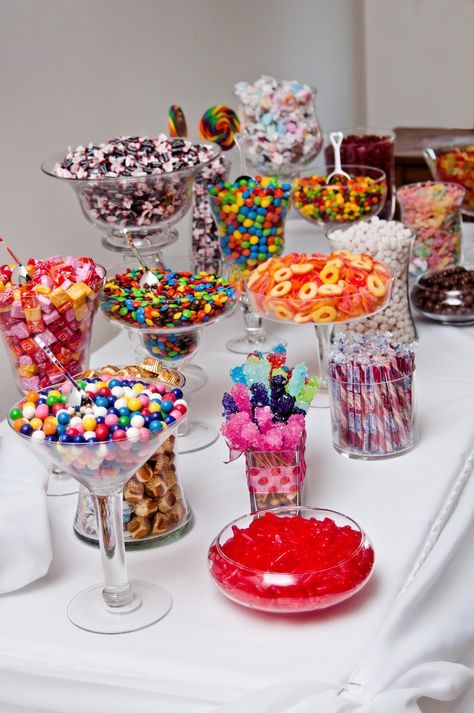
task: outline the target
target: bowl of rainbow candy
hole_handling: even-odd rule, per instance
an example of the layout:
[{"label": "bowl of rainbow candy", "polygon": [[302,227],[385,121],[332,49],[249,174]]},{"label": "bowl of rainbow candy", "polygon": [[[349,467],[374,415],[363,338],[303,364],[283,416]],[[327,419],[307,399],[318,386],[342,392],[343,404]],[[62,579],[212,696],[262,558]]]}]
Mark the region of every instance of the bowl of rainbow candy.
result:
[{"label": "bowl of rainbow candy", "polygon": [[319,169],[315,167],[298,174],[293,183],[292,199],[294,207],[305,220],[321,226],[346,226],[379,214],[385,203],[387,192],[387,184],[385,172],[375,167],[352,165],[343,165],[342,169],[350,176],[336,175],[328,181],[329,174],[334,170],[334,165]]}]

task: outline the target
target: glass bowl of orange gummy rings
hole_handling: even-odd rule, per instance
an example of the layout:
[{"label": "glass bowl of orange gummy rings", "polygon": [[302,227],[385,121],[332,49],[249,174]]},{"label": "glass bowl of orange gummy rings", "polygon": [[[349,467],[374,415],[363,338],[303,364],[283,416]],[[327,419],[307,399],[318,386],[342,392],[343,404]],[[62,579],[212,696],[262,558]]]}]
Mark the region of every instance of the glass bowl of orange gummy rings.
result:
[{"label": "glass bowl of orange gummy rings", "polygon": [[248,278],[246,287],[252,307],[257,312],[270,319],[298,323],[328,324],[358,319],[374,313],[386,306],[391,296],[392,275],[385,265],[366,254],[354,254],[342,249],[330,254],[314,253],[310,255],[302,253],[291,253],[283,257],[272,258],[255,269]]}]

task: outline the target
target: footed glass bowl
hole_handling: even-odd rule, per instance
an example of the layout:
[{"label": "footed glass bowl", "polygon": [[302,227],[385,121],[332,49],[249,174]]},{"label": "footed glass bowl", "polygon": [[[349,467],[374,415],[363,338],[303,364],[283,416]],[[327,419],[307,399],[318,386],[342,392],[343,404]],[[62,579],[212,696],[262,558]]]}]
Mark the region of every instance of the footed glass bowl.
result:
[{"label": "footed glass bowl", "polygon": [[125,176],[88,179],[67,178],[58,176],[55,170],[56,165],[64,159],[64,152],[59,153],[44,162],[42,168],[44,173],[56,179],[67,183],[74,189],[86,219],[96,227],[105,233],[105,246],[114,250],[129,250],[127,236],[131,235],[138,248],[150,246],[157,249],[173,243],[177,236],[171,229],[187,212],[191,206],[193,178],[200,170],[218,157],[221,152],[216,144],[206,144],[209,150],[209,159],[194,166],[167,173],[125,177]]},{"label": "footed glass bowl", "polygon": [[293,183],[292,201],[295,208],[302,217],[313,224],[330,227],[343,227],[378,215],[384,206],[387,194],[387,182],[384,170],[373,167],[347,164],[341,167],[350,176],[350,180],[335,176],[328,184],[326,178],[334,169],[333,165],[314,167],[298,174]]},{"label": "footed glass bowl", "polygon": [[457,266],[443,270],[430,272],[420,276],[411,289],[411,301],[418,312],[428,318],[449,325],[468,326],[474,324],[474,269],[468,269],[461,266]]},{"label": "footed glass bowl", "polygon": [[[220,591],[232,601],[252,609],[276,613],[298,613],[315,611],[335,605],[353,596],[362,589],[371,576],[374,565],[374,552],[370,541],[362,529],[354,520],[336,511],[302,506],[285,506],[245,515],[228,524],[216,537],[209,549],[208,562],[211,577]],[[294,535],[285,535],[285,529],[279,530],[279,542],[281,554],[276,557],[271,566],[264,569],[247,564],[249,560],[266,561],[267,557],[264,551],[269,542],[259,537],[261,544],[257,547],[250,543],[246,551],[236,545],[240,530],[249,528],[253,523],[269,514],[289,521],[295,518],[318,521],[318,537],[304,543],[306,560],[312,564],[306,568],[291,555],[295,546]],[[328,542],[334,549],[329,555],[324,549]]]}]

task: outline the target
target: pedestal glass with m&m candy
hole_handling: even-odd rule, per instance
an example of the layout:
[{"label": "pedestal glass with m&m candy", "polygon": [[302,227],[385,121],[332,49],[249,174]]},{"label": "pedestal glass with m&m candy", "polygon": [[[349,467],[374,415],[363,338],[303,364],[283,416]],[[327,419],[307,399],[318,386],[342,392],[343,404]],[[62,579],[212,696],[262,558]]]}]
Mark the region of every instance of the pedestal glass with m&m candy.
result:
[{"label": "pedestal glass with m&m candy", "polygon": [[[254,268],[271,257],[281,254],[284,248],[284,231],[291,191],[290,183],[281,183],[275,178],[257,176],[256,178],[242,177],[231,183],[220,183],[210,189],[211,205],[216,222],[222,256],[227,263],[237,266],[245,279]],[[232,339],[225,345],[230,351],[245,354],[254,349],[267,353],[273,346],[272,340],[268,339],[263,328],[261,317],[253,312],[244,292],[241,303],[246,332],[245,336]]]},{"label": "pedestal glass with m&m candy", "polygon": [[411,254],[410,274],[417,276],[429,271],[442,269],[460,264],[462,253],[462,225],[460,209],[466,190],[458,184],[437,182],[412,183],[402,187],[397,192],[397,199],[400,205],[402,222],[413,231],[415,236]]},{"label": "pedestal glass with m&m candy", "polygon": [[[111,322],[139,336],[143,353],[175,367],[186,374],[186,364],[197,352],[202,329],[231,314],[237,306],[241,291],[241,273],[237,268],[218,261],[199,258],[182,258],[170,261],[189,269],[150,268],[159,281],[155,287],[139,287],[143,271],[138,262],[129,261],[128,266],[120,265],[111,271],[100,298],[100,310]],[[180,440],[180,452],[194,451],[210,445],[217,437],[217,430],[209,422],[189,420]],[[206,383],[207,376],[199,366],[197,378],[199,382],[192,390],[196,390]]]},{"label": "pedestal glass with m&m candy", "polygon": [[[35,337],[40,337],[43,343],[50,348],[56,358],[73,374],[81,372],[88,366],[93,322],[98,306],[98,295],[105,279],[105,270],[88,257],[69,257],[64,259],[58,256],[42,260],[30,259],[25,267],[30,280],[20,285],[12,280],[13,265],[0,265],[0,328],[16,385],[20,393],[27,395],[26,412],[44,411],[44,406],[32,397],[40,389],[55,385],[65,378],[35,341]],[[55,467],[51,471],[48,487],[48,495],[66,495],[77,491],[75,484]],[[54,392],[49,398],[59,400],[59,393]]]},{"label": "pedestal glass with m&m candy", "polygon": [[[24,401],[17,404],[10,412],[9,424],[39,458],[53,463],[67,472],[90,492],[99,526],[99,535],[104,581],[81,592],[69,603],[68,618],[79,628],[98,633],[122,633],[147,627],[165,616],[171,607],[171,596],[152,582],[138,581],[129,582],[126,568],[122,521],[122,491],[124,486],[164,441],[175,433],[184,414],[166,394],[159,393],[155,385],[142,380],[125,380],[113,378],[105,381],[98,379],[84,379],[78,383],[89,398],[88,405],[61,409],[48,416],[28,419],[21,417]],[[131,415],[126,424],[119,412],[125,408]],[[59,387],[61,393],[67,394],[70,386],[65,384]],[[50,390],[46,389],[37,395],[47,397]],[[109,416],[115,416],[113,425]]]},{"label": "pedestal glass with m&m candy", "polygon": [[[395,209],[395,167],[394,152],[395,134],[392,130],[377,128],[357,127],[353,129],[342,129],[343,139],[340,149],[341,162],[348,165],[362,165],[381,169],[385,174],[387,182],[387,195],[385,203],[380,213],[380,217],[387,219],[392,219]],[[330,166],[334,163],[334,151],[330,143],[324,150],[326,163]]]},{"label": "pedestal glass with m&m candy", "polygon": [[345,164],[342,168],[350,177],[336,175],[328,182],[327,177],[335,168],[331,165],[327,166],[327,174],[324,169],[313,168],[305,172],[300,172],[294,180],[292,197],[294,206],[300,215],[308,221],[316,225],[332,227],[349,225],[369,218],[380,213],[384,205],[387,193],[387,186],[385,173],[379,169],[371,167]]},{"label": "pedestal glass with m&m candy", "polygon": [[177,239],[177,232],[171,229],[187,212],[191,206],[193,178],[197,173],[220,155],[220,147],[210,144],[194,144],[183,138],[168,138],[164,133],[155,138],[146,136],[120,137],[96,145],[92,143],[56,155],[43,163],[42,170],[49,176],[67,182],[75,191],[86,219],[105,234],[102,241],[105,247],[114,251],[130,253],[127,237],[131,235],[143,254],[154,254]]},{"label": "pedestal glass with m&m candy", "polygon": [[320,391],[315,401],[315,407],[328,407],[327,362],[326,356],[333,326],[371,315],[384,308],[390,300],[393,278],[392,274],[384,264],[366,254],[352,254],[341,250],[336,253],[325,254],[315,253],[309,255],[302,253],[291,253],[279,258],[272,258],[252,272],[247,281],[246,288],[252,308],[269,319],[299,325],[311,325],[315,327],[318,348],[316,352],[317,372],[321,379]]},{"label": "pedestal glass with m&m candy", "polygon": [[333,606],[353,596],[366,585],[374,569],[374,551],[369,539],[360,526],[352,519],[335,511],[316,508],[290,506],[261,511],[240,517],[227,525],[216,537],[209,548],[208,561],[210,574],[218,589],[232,601],[255,610],[284,614],[308,612]]}]

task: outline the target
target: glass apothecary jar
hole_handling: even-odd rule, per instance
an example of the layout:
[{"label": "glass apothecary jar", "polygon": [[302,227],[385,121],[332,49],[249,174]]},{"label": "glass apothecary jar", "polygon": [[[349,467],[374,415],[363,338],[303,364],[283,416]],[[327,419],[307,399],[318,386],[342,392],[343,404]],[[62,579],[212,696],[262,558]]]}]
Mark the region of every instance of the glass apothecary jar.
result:
[{"label": "glass apothecary jar", "polygon": [[429,271],[439,270],[460,264],[462,254],[462,232],[461,207],[465,194],[465,189],[457,183],[429,182],[409,184],[397,190],[397,199],[400,205],[402,222],[414,232],[415,236],[411,255],[410,274],[417,276]]},{"label": "glass apothecary jar", "polygon": [[252,512],[269,508],[288,505],[299,506],[303,504],[303,493],[306,470],[305,452],[306,434],[304,431],[297,447],[291,450],[265,451],[249,450],[245,452],[246,472],[247,481],[250,497],[250,504]]},{"label": "glass apothecary jar", "polygon": [[[394,276],[390,304],[380,312],[352,323],[345,324],[337,330],[363,334],[371,334],[390,331],[395,340],[408,345],[418,338],[412,314],[409,296],[409,268],[411,249],[413,242],[413,232],[398,221],[387,221],[374,217],[369,221],[352,226],[346,229],[334,229],[327,232],[326,236],[330,243],[332,251],[347,251],[347,253],[365,253],[387,265]],[[353,273],[353,280],[358,280],[358,273],[356,269]]]},{"label": "glass apothecary jar", "polygon": [[[178,461],[177,440],[175,436],[170,436],[126,484],[123,491],[123,524],[125,544],[126,549],[145,548],[159,545],[179,539],[191,526],[193,521],[193,513],[185,497],[180,477]],[[90,494],[81,485],[74,524],[74,531],[79,538],[98,546],[98,540],[96,520]]]}]

